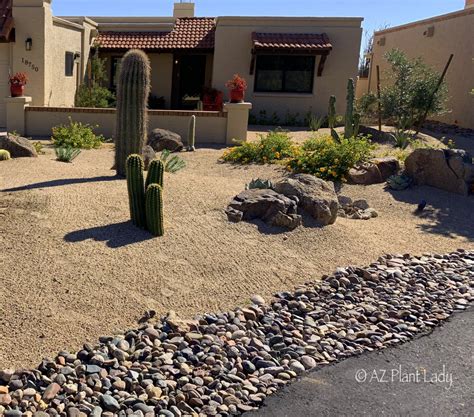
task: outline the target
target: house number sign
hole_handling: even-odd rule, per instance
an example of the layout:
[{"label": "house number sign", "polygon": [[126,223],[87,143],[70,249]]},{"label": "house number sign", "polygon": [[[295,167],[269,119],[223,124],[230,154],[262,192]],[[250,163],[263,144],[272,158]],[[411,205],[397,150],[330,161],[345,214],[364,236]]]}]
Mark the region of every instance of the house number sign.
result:
[{"label": "house number sign", "polygon": [[28,59],[22,58],[22,63],[30,68],[34,71],[37,72],[39,71],[39,67],[35,65],[30,61]]}]

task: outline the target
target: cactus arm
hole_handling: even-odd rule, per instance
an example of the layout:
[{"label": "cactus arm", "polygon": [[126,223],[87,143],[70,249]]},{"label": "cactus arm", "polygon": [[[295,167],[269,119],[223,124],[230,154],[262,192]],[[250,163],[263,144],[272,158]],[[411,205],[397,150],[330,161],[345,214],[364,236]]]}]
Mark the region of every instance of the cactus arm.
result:
[{"label": "cactus arm", "polygon": [[348,81],[347,90],[346,104],[345,125],[344,137],[347,139],[354,136],[354,110],[355,90],[354,81],[351,77]]},{"label": "cactus arm", "polygon": [[153,183],[160,185],[163,189],[164,181],[164,165],[162,161],[158,160],[153,160],[150,164],[146,180],[145,189],[146,190],[150,184],[155,184]]},{"label": "cactus arm", "polygon": [[126,165],[127,186],[129,197],[129,203],[131,219],[134,225],[141,228],[146,228],[145,207],[145,194],[143,172],[144,164],[140,155],[132,154],[127,158]]},{"label": "cactus arm", "polygon": [[146,191],[146,209],[147,227],[150,232],[155,236],[164,236],[163,206],[163,201],[162,188],[157,184],[150,184]]}]

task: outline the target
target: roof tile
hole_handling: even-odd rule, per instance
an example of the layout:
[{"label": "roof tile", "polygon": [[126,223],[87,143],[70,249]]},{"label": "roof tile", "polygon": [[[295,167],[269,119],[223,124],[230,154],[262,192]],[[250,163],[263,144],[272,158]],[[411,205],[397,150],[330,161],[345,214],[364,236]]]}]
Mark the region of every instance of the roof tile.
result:
[{"label": "roof tile", "polygon": [[324,51],[329,51],[333,48],[328,36],[326,33],[317,34],[301,33],[261,33],[255,32],[251,34],[255,50],[281,49],[288,50],[301,49],[313,51],[319,50]]}]

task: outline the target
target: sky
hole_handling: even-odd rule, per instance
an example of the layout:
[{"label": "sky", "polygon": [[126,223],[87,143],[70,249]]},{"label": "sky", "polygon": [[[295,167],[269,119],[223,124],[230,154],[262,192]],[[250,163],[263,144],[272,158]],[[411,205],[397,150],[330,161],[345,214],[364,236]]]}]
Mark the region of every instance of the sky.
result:
[{"label": "sky", "polygon": [[[394,26],[426,18],[451,12],[464,8],[465,0],[195,0],[197,16],[230,16],[234,15],[269,16],[332,16],[336,17],[351,16],[364,18],[363,26],[366,33],[371,33],[375,30],[388,26]],[[172,15],[174,0],[53,0],[53,13],[58,16],[168,16]]]}]

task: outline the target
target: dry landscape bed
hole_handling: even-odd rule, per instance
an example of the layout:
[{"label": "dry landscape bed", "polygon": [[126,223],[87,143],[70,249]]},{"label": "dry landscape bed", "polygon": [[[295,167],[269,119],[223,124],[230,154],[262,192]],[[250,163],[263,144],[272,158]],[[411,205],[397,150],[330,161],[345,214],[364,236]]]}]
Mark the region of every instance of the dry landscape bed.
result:
[{"label": "dry landscape bed", "polygon": [[[165,178],[165,211],[166,235],[158,240],[136,229],[129,222],[125,180],[117,180],[112,170],[113,150],[108,144],[99,150],[85,151],[71,164],[58,163],[51,148],[37,159],[10,160],[0,165],[0,243],[2,250],[0,260],[0,368],[36,366],[43,356],[52,356],[62,349],[76,350],[86,341],[95,341],[99,335],[110,334],[137,326],[137,321],[146,310],[153,309],[160,314],[172,309],[185,318],[204,311],[222,311],[247,302],[251,295],[257,293],[267,298],[276,291],[290,289],[300,283],[318,278],[338,266],[368,264],[384,253],[449,252],[459,247],[474,249],[474,227],[472,220],[474,197],[463,197],[426,187],[390,193],[381,185],[367,186],[344,186],[342,192],[348,196],[367,199],[380,216],[369,221],[338,219],[335,225],[320,229],[307,220],[304,227],[291,232],[270,229],[263,224],[229,224],[224,211],[226,204],[254,177],[278,177],[284,173],[274,166],[234,166],[218,163],[222,150],[208,148],[182,155],[188,164],[186,169]],[[414,209],[423,198],[429,205],[422,215],[414,215]]]}]

